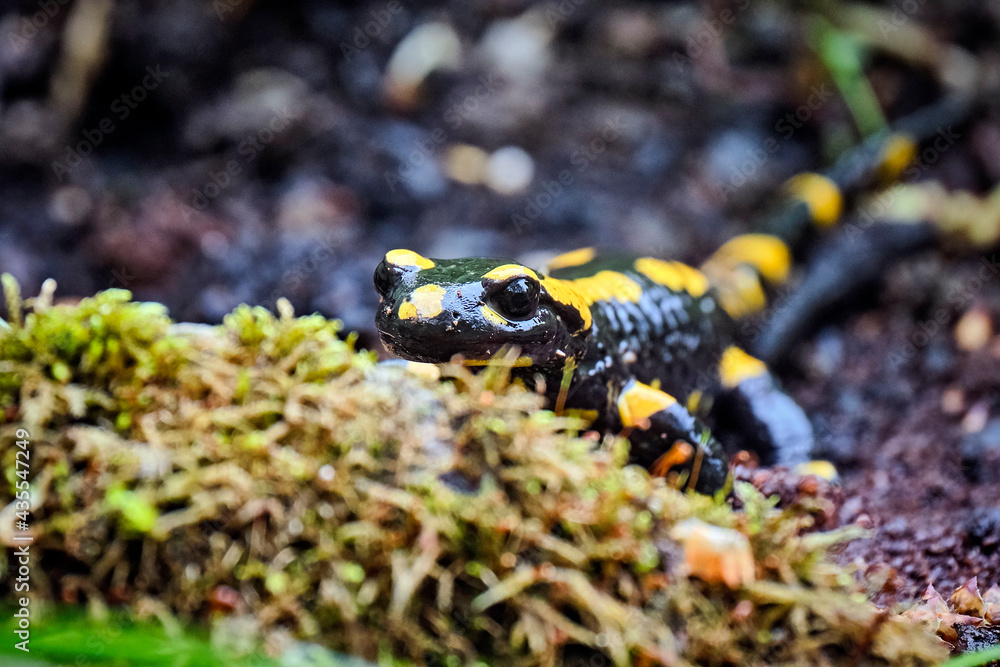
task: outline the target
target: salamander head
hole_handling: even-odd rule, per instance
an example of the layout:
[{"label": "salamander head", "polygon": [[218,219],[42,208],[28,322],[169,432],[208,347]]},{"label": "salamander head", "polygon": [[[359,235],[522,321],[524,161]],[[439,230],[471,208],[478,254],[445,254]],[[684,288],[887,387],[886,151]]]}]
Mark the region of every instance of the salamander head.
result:
[{"label": "salamander head", "polygon": [[517,346],[522,356],[515,364],[521,366],[563,365],[567,358],[581,355],[591,321],[590,309],[565,283],[545,276],[510,260],[474,258],[433,261],[408,250],[392,250],[375,269],[374,281],[381,298],[376,320],[381,339],[389,350],[405,359],[436,363],[445,362],[458,353],[471,365],[487,361],[504,346]]}]

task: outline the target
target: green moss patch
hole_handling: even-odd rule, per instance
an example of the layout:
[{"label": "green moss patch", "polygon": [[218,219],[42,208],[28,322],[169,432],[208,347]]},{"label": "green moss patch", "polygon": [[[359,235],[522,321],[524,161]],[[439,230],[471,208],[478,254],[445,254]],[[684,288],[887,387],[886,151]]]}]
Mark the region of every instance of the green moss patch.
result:
[{"label": "green moss patch", "polygon": [[[934,663],[948,654],[932,631],[871,606],[849,572],[830,563],[825,552],[847,534],[804,532],[812,519],[800,511],[778,509],[747,484],[736,488],[745,508],[734,512],[724,499],[683,494],[626,462],[624,442],[580,437],[581,422],[544,410],[541,398],[510,382],[502,366],[474,375],[459,367],[446,367],[441,382],[381,364],[340,335],[339,323],[316,316],[294,317],[286,303],[277,317],[259,308],[240,307],[219,327],[174,326],[159,305],[132,302],[125,291],[109,291],[72,306],[51,306],[43,296],[22,308],[13,282],[5,279],[11,327],[0,332],[0,456],[7,474],[0,492],[3,507],[14,499],[14,432],[22,427],[30,432],[35,603],[85,603],[96,616],[117,605],[139,618],[157,618],[167,630],[178,620],[204,622],[216,641],[278,652],[295,637],[366,658],[437,664],[617,664]],[[691,529],[733,544],[707,547],[719,560],[717,575],[696,555]],[[7,549],[3,572],[15,566]],[[0,534],[11,545],[7,520]]]}]

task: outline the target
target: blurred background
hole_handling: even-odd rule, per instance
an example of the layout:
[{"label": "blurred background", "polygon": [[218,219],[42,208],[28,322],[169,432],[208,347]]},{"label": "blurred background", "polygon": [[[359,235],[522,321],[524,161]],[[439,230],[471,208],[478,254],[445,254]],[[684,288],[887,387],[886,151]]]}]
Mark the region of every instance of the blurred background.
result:
[{"label": "blurred background", "polygon": [[[696,261],[746,226],[783,180],[798,170],[822,166],[880,124],[940,98],[950,47],[959,47],[989,70],[1000,56],[1000,4],[993,2],[788,2],[757,0],[707,2],[483,1],[419,2],[396,0],[350,3],[251,0],[28,0],[4,3],[0,15],[0,271],[11,272],[29,295],[51,276],[65,299],[116,286],[168,305],[174,319],[217,322],[239,302],[266,305],[285,295],[300,312],[318,311],[370,335],[376,301],[370,274],[386,249],[405,246],[430,256],[495,255],[534,261],[556,252],[592,244]],[[976,120],[964,141],[925,169],[921,176],[980,191],[1000,175],[1000,124],[989,116]],[[863,69],[867,79],[845,97],[830,75],[851,67]]]}]

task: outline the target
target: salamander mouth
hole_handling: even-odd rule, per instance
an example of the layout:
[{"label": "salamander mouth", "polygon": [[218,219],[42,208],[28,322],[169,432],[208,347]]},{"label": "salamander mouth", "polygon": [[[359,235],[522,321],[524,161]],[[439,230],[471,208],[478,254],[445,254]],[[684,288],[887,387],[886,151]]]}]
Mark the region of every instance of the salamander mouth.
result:
[{"label": "salamander mouth", "polygon": [[403,359],[414,361],[425,361],[410,353],[402,346],[400,346],[392,335],[384,331],[379,331],[379,338],[386,350],[392,354]]},{"label": "salamander mouth", "polygon": [[451,361],[456,354],[468,361],[483,361],[491,359],[503,346],[486,344],[463,344],[460,349],[451,349],[441,341],[427,344],[419,344],[411,338],[403,342],[394,335],[381,330],[380,339],[386,349],[394,355],[406,360],[425,363],[446,363]]},{"label": "salamander mouth", "polygon": [[400,341],[396,335],[385,331],[380,331],[380,339],[386,349],[395,356],[411,361],[426,363],[443,363],[449,361],[454,353],[449,353],[440,346],[434,351],[427,354],[422,354],[424,346],[420,345],[415,345],[412,339],[405,342]]}]

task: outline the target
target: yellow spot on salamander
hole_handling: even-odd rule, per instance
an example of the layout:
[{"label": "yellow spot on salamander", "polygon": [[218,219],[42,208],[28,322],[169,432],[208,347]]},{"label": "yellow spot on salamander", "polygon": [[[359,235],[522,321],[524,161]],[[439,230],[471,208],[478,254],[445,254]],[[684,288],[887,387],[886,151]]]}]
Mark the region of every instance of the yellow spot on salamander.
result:
[{"label": "yellow spot on salamander", "polygon": [[592,323],[592,315],[587,302],[580,293],[578,293],[571,282],[552,278],[544,277],[540,281],[542,287],[553,300],[565,306],[571,307],[578,312],[583,323],[583,331],[589,330]]},{"label": "yellow spot on salamander", "polygon": [[793,177],[786,182],[785,187],[789,196],[798,199],[806,204],[809,209],[813,222],[818,227],[828,227],[835,224],[840,218],[843,208],[843,197],[838,186],[829,178],[820,174],[808,172]]},{"label": "yellow spot on salamander", "polygon": [[625,427],[633,427],[642,426],[654,414],[670,407],[677,403],[675,398],[664,392],[635,380],[630,380],[621,393],[618,399],[617,405],[622,423]]},{"label": "yellow spot on salamander", "polygon": [[406,267],[422,269],[427,269],[432,268],[436,265],[433,261],[418,254],[410,250],[402,249],[389,250],[384,259],[390,264],[400,267]]},{"label": "yellow spot on salamander", "polygon": [[579,266],[585,264],[595,258],[596,252],[593,247],[584,247],[557,256],[549,260],[546,266],[548,271],[564,268]]},{"label": "yellow spot on salamander", "polygon": [[486,320],[497,326],[505,326],[509,324],[507,320],[497,313],[495,310],[488,306],[485,305],[480,308],[481,313]]},{"label": "yellow spot on salamander", "polygon": [[500,282],[513,278],[522,277],[529,277],[538,281],[538,276],[536,272],[529,268],[518,264],[506,264],[495,268],[482,276],[483,280],[487,281]]},{"label": "yellow spot on salamander", "polygon": [[743,263],[752,266],[771,284],[782,284],[788,279],[792,262],[791,251],[785,242],[777,236],[765,234],[744,234],[735,237],[721,246],[706,263],[706,269],[731,270]]},{"label": "yellow spot on salamander", "polygon": [[721,267],[715,264],[707,263],[704,267],[718,293],[718,298],[722,307],[732,318],[737,319],[759,312],[766,307],[766,295],[757,271],[751,267],[741,264],[734,267]]},{"label": "yellow spot on salamander", "polygon": [[699,390],[694,390],[688,397],[686,403],[686,407],[689,412],[693,414],[697,413],[701,404],[703,397],[703,392]]},{"label": "yellow spot on salamander", "polygon": [[642,287],[636,282],[624,274],[616,271],[605,270],[599,272],[595,275],[567,281],[589,306],[598,301],[617,300],[623,302],[638,302],[642,294]]},{"label": "yellow spot on salamander", "polygon": [[762,361],[751,356],[738,347],[729,345],[723,352],[719,365],[720,379],[723,387],[729,389],[734,388],[747,379],[763,375],[767,372],[767,367]]},{"label": "yellow spot on salamander", "polygon": [[913,161],[917,155],[918,145],[913,137],[904,133],[897,133],[888,137],[882,148],[878,168],[878,177],[884,182],[890,182],[899,178],[903,172]]},{"label": "yellow spot on salamander", "polygon": [[429,319],[435,317],[441,313],[443,309],[442,303],[446,290],[441,286],[432,284],[422,286],[414,290],[406,302],[399,306],[399,319]]},{"label": "yellow spot on salamander", "polygon": [[707,279],[703,273],[681,262],[665,261],[653,258],[640,258],[635,261],[634,265],[635,269],[655,282],[665,286],[676,292],[685,291],[696,297],[702,296],[707,290],[709,285]]}]

